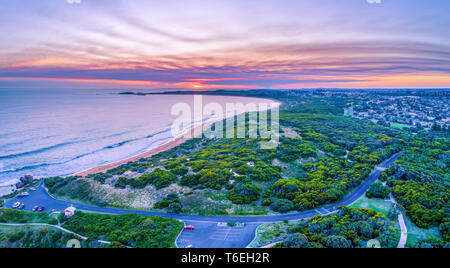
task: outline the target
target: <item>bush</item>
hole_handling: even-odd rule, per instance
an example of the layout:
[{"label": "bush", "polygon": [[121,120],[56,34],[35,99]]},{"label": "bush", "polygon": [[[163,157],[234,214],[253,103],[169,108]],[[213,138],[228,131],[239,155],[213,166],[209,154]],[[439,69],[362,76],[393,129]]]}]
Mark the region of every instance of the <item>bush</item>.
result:
[{"label": "bush", "polygon": [[187,174],[189,170],[187,167],[181,166],[183,167],[178,167],[170,171],[177,175],[183,176]]},{"label": "bush", "polygon": [[169,207],[170,205],[170,201],[166,199],[163,200],[159,202],[155,203],[154,208],[157,209],[164,209]]},{"label": "bush", "polygon": [[69,177],[65,178],[59,177],[52,177],[54,178],[49,178],[44,180],[44,184],[50,193],[54,193],[61,188],[76,180],[77,180],[78,177]]},{"label": "bush", "polygon": [[349,242],[342,236],[329,236],[326,242],[326,245],[331,248],[349,248],[350,246]]},{"label": "bush", "polygon": [[201,186],[204,188],[209,188],[217,190],[222,190],[223,186],[227,184],[228,180],[231,178],[232,174],[231,172],[214,168],[215,169],[211,169],[203,170],[197,174],[193,175],[187,175],[182,178],[180,183],[184,186],[190,187]]},{"label": "bush", "polygon": [[366,196],[369,198],[377,198],[384,199],[388,197],[391,192],[390,188],[386,186],[385,186],[380,182],[376,182],[372,184],[369,187],[368,191],[366,192]]},{"label": "bush", "polygon": [[167,210],[170,213],[178,214],[179,213],[182,211],[182,207],[180,203],[176,202],[174,202],[170,204]]},{"label": "bush", "polygon": [[168,248],[173,247],[176,238],[181,230],[183,225],[180,221],[156,216],[144,216],[136,214],[111,215],[103,214],[94,214],[77,211],[74,217],[68,219],[64,225],[65,228],[72,231],[96,240],[99,239],[110,241],[116,241],[123,245],[139,248]]},{"label": "bush", "polygon": [[193,187],[199,185],[199,179],[197,175],[186,175],[181,179],[180,183],[182,186]]},{"label": "bush", "polygon": [[286,240],[283,244],[285,246],[289,248],[306,248],[308,245],[309,244],[308,239],[304,234],[298,233],[293,233],[295,234],[290,234]]},{"label": "bush", "polygon": [[268,199],[264,199],[262,202],[262,205],[265,206],[270,206],[272,203],[273,202],[271,198],[266,198]]},{"label": "bush", "polygon": [[131,179],[124,177],[120,177],[118,181],[116,182],[115,187],[124,189],[128,185],[129,185],[137,189],[142,189],[151,184],[155,186],[158,190],[169,186],[173,183],[175,183],[178,179],[176,175],[168,171],[166,171],[159,169],[157,169],[150,174],[144,174],[139,178],[135,179]]},{"label": "bush", "polygon": [[28,223],[32,222],[35,223],[50,223],[51,221],[51,217],[46,213],[36,213],[25,211],[9,209],[0,209],[0,223]]},{"label": "bush", "polygon": [[177,214],[181,212],[182,211],[182,207],[181,202],[177,193],[171,193],[169,194],[168,194],[166,198],[165,198],[161,201],[155,204],[154,207],[156,209],[166,209],[167,207],[167,212]]},{"label": "bush", "polygon": [[25,236],[25,232],[23,231],[16,231],[18,232],[13,232],[8,234],[8,238],[9,242],[14,242],[18,241],[24,237]]},{"label": "bush", "polygon": [[278,199],[271,204],[271,209],[277,212],[284,213],[286,213],[293,210],[294,209],[294,205],[292,201],[285,199]]},{"label": "bush", "polygon": [[250,204],[251,202],[259,200],[260,196],[260,187],[252,184],[247,183],[245,184],[241,184],[235,187],[227,196],[229,200],[236,204]]}]

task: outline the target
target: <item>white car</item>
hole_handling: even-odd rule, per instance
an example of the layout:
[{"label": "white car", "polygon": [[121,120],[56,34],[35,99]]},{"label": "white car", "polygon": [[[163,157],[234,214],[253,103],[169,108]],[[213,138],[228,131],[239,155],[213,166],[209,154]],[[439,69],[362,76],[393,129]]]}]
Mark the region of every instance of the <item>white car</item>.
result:
[{"label": "white car", "polygon": [[19,208],[21,204],[20,202],[17,202],[13,204],[12,208],[17,209],[15,208]]}]

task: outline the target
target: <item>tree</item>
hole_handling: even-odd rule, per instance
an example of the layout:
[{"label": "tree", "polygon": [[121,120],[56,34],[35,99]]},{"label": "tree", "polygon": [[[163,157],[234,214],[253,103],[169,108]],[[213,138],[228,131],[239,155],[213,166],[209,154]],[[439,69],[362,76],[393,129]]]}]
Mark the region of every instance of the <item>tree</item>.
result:
[{"label": "tree", "polygon": [[229,200],[236,204],[249,204],[254,201],[258,200],[260,197],[260,187],[249,183],[245,183],[247,184],[241,184],[235,187],[227,196]]},{"label": "tree", "polygon": [[182,211],[182,207],[180,203],[176,202],[174,202],[170,204],[167,210],[170,213],[178,214],[179,213]]},{"label": "tree", "polygon": [[299,233],[295,233],[290,235],[289,235],[285,242],[284,243],[285,246],[289,248],[305,248],[309,245],[308,238],[303,234]]},{"label": "tree", "polygon": [[294,205],[292,201],[285,199],[279,199],[275,201],[274,201],[271,206],[271,209],[277,212],[284,213],[291,211],[294,209]]},{"label": "tree", "polygon": [[326,243],[327,246],[333,248],[349,248],[350,246],[349,242],[343,237],[341,236],[329,236]]},{"label": "tree", "polygon": [[366,196],[369,198],[377,198],[384,199],[388,197],[391,191],[389,187],[385,186],[380,182],[375,182],[370,185],[368,191],[366,192]]}]

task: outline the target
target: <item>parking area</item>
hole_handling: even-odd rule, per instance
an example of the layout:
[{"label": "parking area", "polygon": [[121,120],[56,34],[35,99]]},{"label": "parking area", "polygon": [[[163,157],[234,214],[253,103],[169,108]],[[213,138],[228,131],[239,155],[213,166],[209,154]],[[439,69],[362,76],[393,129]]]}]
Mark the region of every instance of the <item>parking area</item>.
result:
[{"label": "parking area", "polygon": [[186,248],[190,247],[197,248],[245,248],[254,238],[256,229],[258,225],[256,224],[242,224],[232,227],[222,224],[211,222],[186,222],[186,225],[190,225],[195,226],[195,230],[183,230],[177,241],[178,248]]}]

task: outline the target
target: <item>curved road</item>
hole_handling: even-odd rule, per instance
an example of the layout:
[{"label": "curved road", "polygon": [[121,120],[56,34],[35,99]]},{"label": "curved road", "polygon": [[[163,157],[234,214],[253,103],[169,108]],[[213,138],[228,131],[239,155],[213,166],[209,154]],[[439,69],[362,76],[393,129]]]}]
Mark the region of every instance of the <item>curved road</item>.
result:
[{"label": "curved road", "polygon": [[[347,206],[353,203],[363,196],[368,189],[369,185],[376,181],[380,174],[400,157],[402,153],[401,152],[394,155],[380,164],[376,170],[360,185],[342,200],[334,204],[325,206],[318,209],[292,214],[265,216],[237,217],[221,216],[208,216],[194,215],[174,214],[146,211],[132,210],[101,207],[70,202],[53,198],[42,186],[38,187],[36,191],[30,192],[30,196],[23,198],[16,197],[5,202],[5,207],[12,207],[13,204],[18,201],[25,204],[25,209],[30,211],[35,205],[44,205],[47,211],[60,211],[72,205],[81,210],[99,213],[118,214],[134,213],[146,216],[161,216],[176,219],[183,221],[187,224],[195,224],[196,228],[195,233],[203,234],[204,237],[195,238],[201,241],[207,241],[206,237],[217,238],[218,243],[201,244],[200,242],[201,247],[245,247],[253,238],[256,227],[261,224],[279,222],[286,220],[293,220],[306,219],[318,215],[322,215],[336,212],[338,207],[343,206]],[[217,227],[218,222],[238,222],[245,223],[245,227],[242,227],[242,232],[235,234],[235,229],[223,227],[221,228]],[[184,243],[183,232],[177,241],[180,247],[187,246],[190,240]],[[227,244],[226,241],[232,240],[233,236],[239,236],[240,240],[246,240],[247,244],[244,245],[242,241],[235,241]],[[221,235],[216,235],[218,231]]]}]

